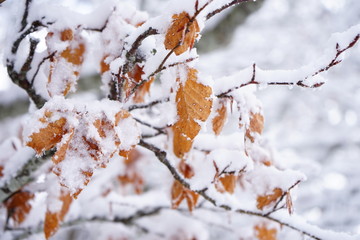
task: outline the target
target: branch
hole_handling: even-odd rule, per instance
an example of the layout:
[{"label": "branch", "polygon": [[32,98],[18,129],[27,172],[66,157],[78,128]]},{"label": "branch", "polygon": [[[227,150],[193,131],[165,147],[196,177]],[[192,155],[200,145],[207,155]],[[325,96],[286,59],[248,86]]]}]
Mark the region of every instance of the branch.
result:
[{"label": "branch", "polygon": [[8,74],[11,79],[15,84],[24,89],[35,104],[37,108],[41,108],[45,104],[46,100],[40,95],[36,93],[35,89],[32,87],[32,83],[27,78],[27,74],[31,69],[31,64],[32,64],[36,48],[39,42],[39,40],[30,37],[30,43],[29,52],[24,64],[18,73],[15,69],[15,64],[16,54],[22,41],[30,34],[36,31],[41,27],[44,26],[40,21],[34,21],[28,29],[24,30],[14,42],[11,49],[11,54],[12,54],[11,58],[7,58],[7,68]]},{"label": "branch", "polygon": [[166,98],[157,100],[151,102],[147,104],[135,105],[130,106],[128,109],[128,111],[131,111],[137,109],[142,109],[149,108],[158,104],[162,103],[167,102],[169,101],[169,97]]},{"label": "branch", "polygon": [[[252,216],[255,216],[263,218],[279,223],[280,225],[285,226],[312,238],[316,240],[320,240],[325,239],[316,235],[319,234],[325,236],[325,232],[329,233],[328,232],[304,223],[298,225],[300,226],[296,226],[296,223],[291,223],[287,222],[284,218],[279,219],[269,215],[259,212],[241,209],[236,209],[235,212]],[[185,187],[191,189],[190,185],[177,171],[175,167],[171,165],[171,164],[167,158],[167,153],[153,145],[142,140],[140,140],[139,145],[153,152],[160,162],[164,164],[168,169],[174,178],[178,181]],[[221,205],[217,204],[216,200],[207,194],[207,188],[200,190],[193,190],[196,192],[214,205],[228,211],[235,211],[230,206],[225,204]],[[343,236],[338,239],[343,239],[349,235],[339,233],[335,233]],[[301,228],[307,228],[305,230]]]},{"label": "branch", "polygon": [[[260,69],[254,63],[252,66],[251,77],[247,77],[251,79],[244,82],[239,85],[226,90],[220,93],[216,94],[216,97],[221,98],[228,97],[228,94],[232,92],[245,86],[251,85],[253,84],[258,85],[262,84],[269,85],[295,85],[306,88],[316,88],[322,86],[325,82],[322,81],[309,84],[306,81],[315,76],[321,73],[326,71],[340,63],[339,57],[346,51],[354,46],[358,42],[360,38],[360,34],[357,34],[349,44],[345,47],[342,50],[337,42],[336,47],[336,51],[335,55],[325,66],[314,72],[305,76],[302,80],[294,80],[294,78],[301,74],[305,70],[302,68],[297,70],[291,71],[280,70],[274,71],[264,71]],[[243,79],[244,75],[249,76],[249,69],[245,69],[237,73]],[[220,89],[224,85],[224,81],[217,81]],[[275,79],[280,79],[280,81],[270,81],[266,78]],[[310,67],[314,64],[310,64],[305,67]],[[260,78],[257,73],[261,73]]]},{"label": "branch", "polygon": [[0,202],[4,202],[6,200],[10,197],[25,185],[30,182],[33,181],[32,174],[33,173],[42,166],[42,164],[46,162],[50,156],[51,157],[55,152],[55,150],[49,150],[44,153],[41,157],[37,157],[35,156],[32,158],[19,170],[18,171],[15,176],[1,186],[0,187]]},{"label": "branch", "polygon": [[[130,67],[134,65],[136,63],[140,61],[136,57],[137,51],[140,46],[144,40],[148,37],[159,33],[158,30],[151,27],[149,27],[146,31],[140,34],[132,44],[130,49],[126,54],[125,56],[126,60],[125,64],[120,68],[118,74],[113,78],[112,83],[110,86],[110,96],[109,96],[111,100],[122,100],[123,98],[122,93],[122,89],[123,83],[125,80],[122,76],[129,72]],[[121,81],[117,81],[118,78]]]},{"label": "branch", "polygon": [[229,3],[211,12],[206,15],[206,20],[208,20],[215,15],[233,6],[241,3],[251,1],[249,0],[234,0]]},{"label": "branch", "polygon": [[30,3],[33,1],[31,0],[26,0],[25,5],[25,7],[21,23],[21,27],[20,32],[24,30],[27,25],[27,20],[29,9]]}]

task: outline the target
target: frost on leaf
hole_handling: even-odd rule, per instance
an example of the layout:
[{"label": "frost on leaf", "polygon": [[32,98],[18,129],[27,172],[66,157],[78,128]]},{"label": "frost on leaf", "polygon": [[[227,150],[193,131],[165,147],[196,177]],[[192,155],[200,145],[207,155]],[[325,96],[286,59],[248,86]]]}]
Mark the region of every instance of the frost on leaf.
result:
[{"label": "frost on leaf", "polygon": [[214,133],[218,136],[221,132],[226,121],[227,115],[227,113],[226,102],[222,102],[219,107],[216,111],[216,115],[213,119],[212,122],[212,126]]},{"label": "frost on leaf", "polygon": [[172,204],[172,208],[176,209],[177,208],[178,208],[181,203],[185,198],[188,206],[188,208],[191,212],[193,210],[198,200],[199,195],[195,192],[183,186],[179,181],[175,180],[172,186],[171,194]]},{"label": "frost on leaf", "polygon": [[272,191],[274,192],[271,194],[260,196],[257,197],[257,208],[261,210],[263,210],[265,207],[270,205],[274,203],[283,196],[283,192],[280,188],[276,188]]},{"label": "frost on leaf", "polygon": [[[138,142],[140,133],[135,121],[127,111],[121,109],[121,104],[107,100],[101,102],[81,103],[59,97],[50,100],[42,109],[36,112],[33,121],[38,125],[42,126],[39,131],[36,127],[27,128],[27,145],[33,147],[38,153],[56,147],[57,150],[52,159],[54,164],[53,171],[60,179],[60,183],[70,189],[72,196],[76,197],[89,182],[93,174],[95,169],[106,166],[109,161],[115,154],[119,154],[130,151]],[[57,122],[62,119],[61,124]]]},{"label": "frost on leaf", "polygon": [[[80,74],[81,66],[84,60],[85,46],[84,41],[78,33],[74,33],[71,29],[66,29],[60,32],[57,31],[50,32],[46,38],[46,42],[48,49],[48,54],[55,54],[50,60],[50,68],[48,78],[47,89],[50,96],[61,95],[65,96],[71,91],[75,91],[75,86]],[[64,50],[64,45],[66,46]]]},{"label": "frost on leaf", "polygon": [[232,174],[227,174],[223,176],[218,178],[218,179],[216,182],[215,186],[218,191],[222,193],[227,192],[231,194],[233,194],[235,190],[236,184],[236,182],[238,178],[236,175]]},{"label": "frost on leaf", "polygon": [[164,45],[167,50],[174,49],[175,55],[179,55],[192,48],[200,30],[199,26],[195,18],[191,22],[191,18],[188,13],[184,12],[178,14],[174,14],[172,17],[172,22],[169,28],[166,33]]},{"label": "frost on leaf", "polygon": [[172,127],[174,135],[173,142],[174,153],[177,157],[181,158],[191,149],[193,141],[202,127],[196,121],[206,121],[211,111],[212,101],[210,98],[212,91],[210,87],[197,82],[197,70],[189,68],[187,74],[187,79],[185,83],[180,85],[177,91],[176,96],[177,110],[178,120]]},{"label": "frost on leaf", "polygon": [[264,224],[259,224],[254,227],[255,233],[256,238],[259,240],[274,240],[278,239],[276,238],[277,234],[277,230],[274,228],[270,228],[270,229]]},{"label": "frost on leaf", "polygon": [[15,224],[20,224],[25,220],[31,209],[31,204],[28,202],[34,198],[34,194],[27,191],[19,191],[13,195],[3,203],[7,209],[8,215],[13,220]]},{"label": "frost on leaf", "polygon": [[264,118],[262,114],[258,113],[251,113],[249,126],[246,130],[246,137],[249,138],[253,143],[255,140],[255,134],[261,134],[263,130],[264,126]]},{"label": "frost on leaf", "polygon": [[66,123],[66,119],[62,117],[58,119],[54,118],[52,112],[46,111],[42,117],[37,120],[45,126],[38,131],[39,132],[34,132],[30,137],[31,141],[28,141],[26,145],[32,148],[39,154],[54,147],[58,143],[60,142],[63,136],[67,133],[67,129],[65,127]]},{"label": "frost on leaf", "polygon": [[44,225],[44,230],[45,238],[48,239],[56,233],[59,228],[59,226],[63,220],[69,209],[72,202],[72,198],[68,190],[64,188],[61,188],[61,191],[59,196],[58,197],[57,201],[59,201],[59,205],[62,207],[57,206],[58,209],[54,210],[48,207],[47,212],[46,210]]}]

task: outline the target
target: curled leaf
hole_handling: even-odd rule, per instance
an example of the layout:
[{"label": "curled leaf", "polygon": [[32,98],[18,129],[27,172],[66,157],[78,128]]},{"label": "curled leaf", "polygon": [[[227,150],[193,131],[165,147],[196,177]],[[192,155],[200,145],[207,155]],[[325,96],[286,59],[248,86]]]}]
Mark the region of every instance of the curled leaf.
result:
[{"label": "curled leaf", "polygon": [[52,236],[58,231],[60,223],[62,222],[69,209],[72,202],[72,198],[68,191],[66,189],[62,188],[61,193],[59,197],[59,200],[61,204],[61,209],[60,207],[59,211],[53,212],[51,210],[47,209],[45,216],[44,226],[44,230],[45,238],[48,239]]},{"label": "curled leaf", "polygon": [[213,130],[217,136],[220,134],[226,121],[227,115],[227,111],[226,104],[224,101],[217,110],[217,113],[215,117],[213,118],[212,123]]},{"label": "curled leaf", "polygon": [[248,138],[253,142],[255,141],[254,134],[261,134],[263,130],[264,126],[264,118],[262,114],[258,113],[251,113],[249,126],[246,130],[246,137]]},{"label": "curled leaf", "polygon": [[31,209],[31,204],[28,202],[34,198],[34,194],[27,191],[19,191],[13,195],[8,199],[4,202],[5,207],[6,207],[8,212],[8,216],[12,218],[15,223],[16,224],[20,224],[25,220]]},{"label": "curled leaf", "polygon": [[172,204],[172,208],[174,208],[174,209],[178,208],[181,203],[184,199],[186,199],[188,207],[188,208],[191,212],[194,208],[197,202],[199,195],[195,192],[183,186],[179,181],[175,180],[173,184],[171,192]]},{"label": "curled leaf", "polygon": [[273,193],[271,194],[260,196],[257,197],[257,208],[261,210],[263,210],[264,207],[268,206],[273,203],[274,203],[283,195],[283,191],[279,188],[275,188],[273,191]]},{"label": "curled leaf", "polygon": [[200,30],[199,26],[196,20],[191,18],[188,13],[184,12],[178,14],[174,14],[172,17],[172,22],[169,28],[166,33],[165,40],[164,44],[166,49],[171,50],[169,49],[174,49],[175,55],[179,55],[192,48]]}]

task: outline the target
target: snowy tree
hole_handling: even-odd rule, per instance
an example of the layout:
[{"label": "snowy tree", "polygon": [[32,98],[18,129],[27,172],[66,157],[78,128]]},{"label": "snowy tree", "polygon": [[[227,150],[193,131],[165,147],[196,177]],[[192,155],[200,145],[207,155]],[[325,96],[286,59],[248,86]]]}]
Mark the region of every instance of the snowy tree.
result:
[{"label": "snowy tree", "polygon": [[[262,134],[264,127],[263,104],[257,97],[257,89],[272,85],[280,86],[284,85],[308,89],[321,87],[325,82],[324,73],[341,63],[346,52],[355,46],[360,37],[360,25],[354,26],[340,34],[333,35],[328,42],[322,46],[325,53],[296,70],[262,70],[255,61],[242,70],[236,68],[225,76],[209,75],[223,65],[231,67],[239,62],[215,53],[207,60],[198,55],[196,48],[207,22],[235,5],[254,4],[245,0],[194,0],[162,2],[135,1],[152,15],[137,9],[127,1],[66,1],[62,2],[25,0],[17,2],[8,0],[0,6],[8,28],[1,53],[9,79],[24,91],[31,102],[29,110],[23,116],[2,123],[0,169],[0,184],[2,236],[6,239],[155,239],[257,239],[261,240],[284,239],[358,239],[348,234],[324,230],[310,224],[294,212],[292,196],[307,178],[302,172],[288,167]],[[91,85],[98,81],[99,91],[81,91],[80,85]],[[11,92],[12,97],[4,95],[2,102],[14,102],[18,95]],[[87,75],[95,70],[100,79],[94,81]]]}]

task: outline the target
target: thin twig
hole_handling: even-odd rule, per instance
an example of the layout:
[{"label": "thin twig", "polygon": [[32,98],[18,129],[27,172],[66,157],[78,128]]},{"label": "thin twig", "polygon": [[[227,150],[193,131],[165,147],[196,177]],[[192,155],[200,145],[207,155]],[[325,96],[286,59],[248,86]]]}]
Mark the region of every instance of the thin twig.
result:
[{"label": "thin twig", "polygon": [[128,109],[128,111],[136,110],[137,109],[141,109],[150,108],[158,104],[162,103],[167,102],[169,101],[169,97],[166,98],[157,100],[151,102],[147,104],[137,105],[131,105]]},{"label": "thin twig", "polygon": [[240,3],[251,1],[249,0],[233,0],[233,1],[215,10],[211,12],[206,15],[206,20],[208,20],[212,17],[221,12],[237,4],[241,4]]},{"label": "thin twig", "polygon": [[56,51],[54,52],[48,56],[43,58],[41,62],[39,63],[35,72],[30,82],[30,85],[33,86],[33,84],[42,64],[44,64],[46,60],[51,59],[56,53]]},{"label": "thin twig", "polygon": [[341,62],[338,58],[347,50],[353,47],[358,42],[360,38],[360,34],[357,34],[354,38],[347,46],[342,49],[340,49],[338,42],[336,45],[336,53],[333,59],[324,67],[320,69],[314,73],[305,77],[303,80],[299,80],[294,82],[260,82],[256,81],[256,66],[257,65],[253,64],[253,73],[251,78],[252,79],[247,82],[235,87],[231,88],[224,92],[217,95],[216,96],[216,97],[221,98],[228,97],[228,94],[232,92],[245,86],[251,85],[253,84],[257,85],[261,84],[272,85],[295,85],[306,88],[317,88],[323,85],[325,83],[323,82],[316,83],[312,85],[308,85],[304,83],[308,78],[313,77],[323,72],[327,71]]}]

